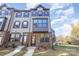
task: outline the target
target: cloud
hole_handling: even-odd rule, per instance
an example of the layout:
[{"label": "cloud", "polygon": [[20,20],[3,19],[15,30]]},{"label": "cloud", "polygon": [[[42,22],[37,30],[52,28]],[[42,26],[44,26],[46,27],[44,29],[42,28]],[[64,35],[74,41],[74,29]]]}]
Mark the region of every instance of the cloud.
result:
[{"label": "cloud", "polygon": [[[74,14],[75,12],[74,12],[74,9],[73,6],[71,4],[69,5],[69,4],[66,5],[66,4],[61,4],[60,6],[59,4],[56,4],[59,5],[59,6],[56,7],[55,9],[54,8],[52,8],[52,11],[51,11],[52,12],[52,11],[55,11],[53,13],[51,13],[51,16],[53,14],[53,16],[50,18],[54,20],[51,20],[51,25],[53,30],[54,29],[56,33],[56,35],[62,35],[63,36],[69,35],[71,33],[71,25],[76,23],[76,22],[78,22],[78,19],[76,19],[74,18]],[[56,9],[56,8],[58,8]],[[53,6],[52,7],[53,7]],[[65,9],[64,9],[65,8]]]},{"label": "cloud", "polygon": [[72,29],[70,24],[63,24],[62,26],[58,28],[54,28],[56,35],[56,36],[60,35],[65,36],[70,35],[70,33]]},{"label": "cloud", "polygon": [[27,3],[26,5],[26,9],[30,9],[35,7],[41,3]]},{"label": "cloud", "polygon": [[65,8],[71,5],[72,4],[64,3],[52,3],[51,6],[51,10],[60,9]]}]

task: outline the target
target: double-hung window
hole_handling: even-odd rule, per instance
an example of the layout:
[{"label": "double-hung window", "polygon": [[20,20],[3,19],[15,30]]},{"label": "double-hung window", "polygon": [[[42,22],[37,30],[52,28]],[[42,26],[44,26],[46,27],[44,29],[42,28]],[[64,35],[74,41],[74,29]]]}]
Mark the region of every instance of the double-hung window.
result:
[{"label": "double-hung window", "polygon": [[16,15],[16,17],[22,17],[22,12],[17,12]]},{"label": "double-hung window", "polygon": [[24,12],[23,15],[23,17],[29,17],[29,13],[28,12]]},{"label": "double-hung window", "polygon": [[12,33],[11,35],[11,39],[18,40],[20,39],[20,35],[22,34],[18,33]]}]

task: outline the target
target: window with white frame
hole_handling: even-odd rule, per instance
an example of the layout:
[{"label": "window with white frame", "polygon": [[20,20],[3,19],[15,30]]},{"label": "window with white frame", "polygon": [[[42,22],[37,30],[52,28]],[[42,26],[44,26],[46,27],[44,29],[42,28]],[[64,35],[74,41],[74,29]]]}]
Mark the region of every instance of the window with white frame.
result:
[{"label": "window with white frame", "polygon": [[20,21],[15,21],[14,24],[13,28],[20,28]]},{"label": "window with white frame", "polygon": [[28,28],[28,21],[23,21],[22,24],[22,28]]},{"label": "window with white frame", "polygon": [[22,17],[22,12],[17,12],[16,15],[16,17]]},{"label": "window with white frame", "polygon": [[12,33],[11,35],[11,39],[19,40],[20,36],[20,33]]},{"label": "window with white frame", "polygon": [[0,18],[0,31],[2,27],[5,19],[4,18]]},{"label": "window with white frame", "polygon": [[29,13],[28,12],[24,12],[23,15],[23,17],[29,17]]}]

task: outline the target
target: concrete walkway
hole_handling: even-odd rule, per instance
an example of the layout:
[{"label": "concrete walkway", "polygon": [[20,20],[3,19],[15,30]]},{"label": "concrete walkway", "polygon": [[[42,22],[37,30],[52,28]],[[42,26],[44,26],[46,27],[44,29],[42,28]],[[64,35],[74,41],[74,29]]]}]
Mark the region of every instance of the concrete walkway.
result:
[{"label": "concrete walkway", "polygon": [[57,56],[67,56],[69,54],[67,53],[62,53]]},{"label": "concrete walkway", "polygon": [[28,52],[27,52],[22,56],[32,56],[36,47],[28,47],[27,50],[28,48]]},{"label": "concrete walkway", "polygon": [[79,47],[78,45],[61,45],[59,46],[64,46],[75,47]]},{"label": "concrete walkway", "polygon": [[18,46],[16,49],[8,54],[4,55],[7,56],[12,56],[16,54],[16,53],[21,51],[21,49],[25,46]]}]

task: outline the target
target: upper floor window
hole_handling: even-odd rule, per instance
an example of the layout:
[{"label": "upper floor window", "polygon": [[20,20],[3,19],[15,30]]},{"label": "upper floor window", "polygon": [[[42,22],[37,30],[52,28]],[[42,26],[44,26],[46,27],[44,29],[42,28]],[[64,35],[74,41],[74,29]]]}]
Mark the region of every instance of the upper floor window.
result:
[{"label": "upper floor window", "polygon": [[2,18],[0,18],[0,30],[3,24],[4,20],[3,18]]},{"label": "upper floor window", "polygon": [[27,21],[23,21],[22,24],[22,28],[28,28],[28,22]]},{"label": "upper floor window", "polygon": [[47,11],[45,11],[43,15],[45,16],[49,16],[49,12]]},{"label": "upper floor window", "polygon": [[4,18],[0,18],[0,30],[4,30],[4,28],[6,23],[6,19]]},{"label": "upper floor window", "polygon": [[38,18],[37,18],[33,20],[33,23],[34,27],[38,27],[39,29],[39,27],[43,28],[48,27],[48,19]]},{"label": "upper floor window", "polygon": [[16,15],[16,17],[22,17],[22,12],[17,12]]},{"label": "upper floor window", "polygon": [[3,14],[8,15],[9,13],[9,11],[5,11],[5,13]]},{"label": "upper floor window", "polygon": [[37,12],[36,11],[32,11],[32,16],[37,16]]},{"label": "upper floor window", "polygon": [[43,14],[43,12],[42,11],[38,11],[38,16],[42,16]]},{"label": "upper floor window", "polygon": [[29,17],[29,13],[28,12],[24,12],[23,15],[23,17]]},{"label": "upper floor window", "polygon": [[20,28],[20,21],[16,21],[15,23],[14,21],[14,26],[12,27],[16,28]]},{"label": "upper floor window", "polygon": [[0,11],[0,15],[2,15],[1,9]]},{"label": "upper floor window", "polygon": [[0,10],[0,15],[9,15],[10,13],[10,11],[8,10]]}]

